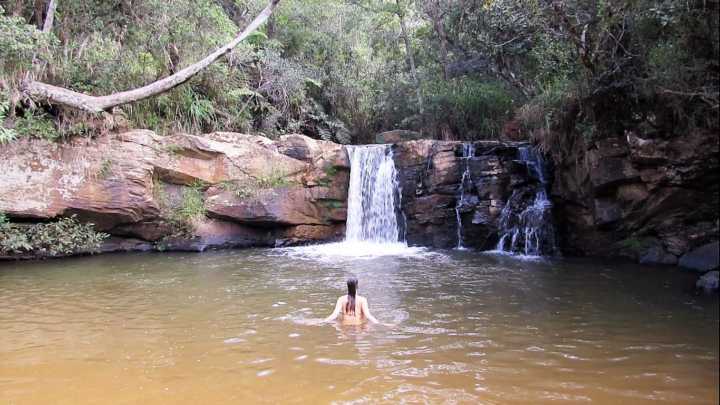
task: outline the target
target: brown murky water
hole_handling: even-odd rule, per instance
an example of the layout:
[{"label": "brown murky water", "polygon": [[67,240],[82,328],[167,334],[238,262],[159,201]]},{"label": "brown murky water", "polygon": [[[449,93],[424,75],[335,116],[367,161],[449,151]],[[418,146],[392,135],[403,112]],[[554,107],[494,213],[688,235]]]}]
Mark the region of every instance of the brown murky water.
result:
[{"label": "brown murky water", "polygon": [[[191,254],[131,254],[0,265],[0,403],[18,404],[289,403],[583,403],[645,403],[718,404],[718,297],[694,297],[682,291],[690,280],[673,270],[584,261],[534,262],[468,252],[428,253],[414,257],[302,259],[285,251],[252,250]],[[368,297],[373,312],[381,321],[397,323],[396,328],[370,327],[360,329],[303,324],[303,320],[327,316],[343,287],[344,278],[352,272],[360,278],[360,293]]]}]

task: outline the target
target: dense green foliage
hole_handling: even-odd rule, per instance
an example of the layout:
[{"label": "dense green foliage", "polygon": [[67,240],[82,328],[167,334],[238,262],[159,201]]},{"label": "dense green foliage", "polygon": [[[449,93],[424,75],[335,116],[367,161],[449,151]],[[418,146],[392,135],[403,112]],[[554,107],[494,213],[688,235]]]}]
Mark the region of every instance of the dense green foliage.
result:
[{"label": "dense green foliage", "polygon": [[205,183],[198,181],[186,186],[181,186],[179,195],[175,198],[166,189],[166,184],[156,178],[153,187],[154,197],[159,203],[162,215],[172,227],[174,231],[172,236],[185,236],[192,235],[196,223],[204,218],[206,213],[204,195],[204,190],[208,187]]},{"label": "dense green foliage", "polygon": [[58,0],[56,23],[50,35],[39,32],[46,1],[1,0],[0,25],[0,144],[25,135],[50,139],[128,126],[154,129],[162,133],[179,130],[193,132],[220,130],[260,133],[271,137],[292,131],[339,142],[368,142],[377,131],[400,128],[419,130],[429,136],[450,139],[493,138],[519,130],[521,137],[532,136],[548,148],[563,149],[574,142],[636,130],[647,136],[673,136],[695,128],[718,128],[719,44],[717,2],[665,0],[514,0],[284,0],[267,25],[223,59],[180,87],[159,96],[118,109],[110,121],[55,106],[39,105],[21,95],[20,82],[27,72],[48,83],[99,95],[137,87],[168,75],[196,61],[234,36],[265,4],[265,0]]},{"label": "dense green foliage", "polygon": [[92,253],[98,251],[102,243],[109,235],[95,231],[93,224],[81,224],[74,216],[67,218],[62,218],[54,222],[29,225],[11,223],[4,214],[0,213],[0,255],[11,255],[56,256],[77,253]]},{"label": "dense green foliage", "polygon": [[204,218],[206,213],[204,199],[203,189],[205,185],[201,183],[196,183],[183,188],[182,199],[180,206],[175,211],[174,216],[178,222],[190,223],[201,218]]}]

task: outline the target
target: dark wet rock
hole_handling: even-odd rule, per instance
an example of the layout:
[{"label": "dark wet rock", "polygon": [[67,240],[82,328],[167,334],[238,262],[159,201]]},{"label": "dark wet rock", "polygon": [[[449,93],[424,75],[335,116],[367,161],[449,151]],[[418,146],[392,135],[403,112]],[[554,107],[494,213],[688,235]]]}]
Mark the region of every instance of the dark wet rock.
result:
[{"label": "dark wet rock", "polygon": [[590,178],[596,194],[602,193],[610,189],[615,186],[618,186],[624,183],[630,183],[640,178],[640,173],[632,167],[632,165],[627,160],[620,158],[599,158],[595,163],[592,169]]},{"label": "dark wet rock", "polygon": [[265,229],[261,229],[237,223],[212,219],[207,219],[196,225],[193,231],[194,236],[191,240],[206,249],[219,248],[240,247],[261,246],[270,244],[273,238],[272,233]]},{"label": "dark wet rock", "polygon": [[642,264],[649,264],[672,265],[676,265],[678,262],[678,258],[674,255],[667,252],[660,246],[653,246],[644,251],[639,258],[639,262]]},{"label": "dark wet rock", "polygon": [[701,289],[708,293],[717,292],[720,288],[720,271],[711,271],[706,273],[698,279],[696,284],[696,288]]},{"label": "dark wet rock", "polygon": [[615,199],[605,198],[598,198],[594,200],[595,224],[600,227],[606,227],[615,223],[622,219],[622,211],[619,203]]},{"label": "dark wet rock", "polygon": [[101,253],[121,252],[128,251],[150,251],[154,250],[154,244],[147,241],[138,239],[130,238],[111,237],[104,241],[100,249]]},{"label": "dark wet rock", "polygon": [[121,236],[138,238],[145,241],[154,242],[160,240],[165,237],[172,234],[175,230],[173,225],[171,223],[159,221],[142,221],[140,222],[132,223],[119,226],[113,229],[113,234],[117,236]]},{"label": "dark wet rock", "polygon": [[[553,161],[550,197],[563,253],[569,255],[622,256],[649,264],[678,264],[678,258],[703,245],[718,240],[718,186],[719,182],[717,134],[698,132],[670,139],[642,139],[632,134],[598,140],[587,144],[578,143],[569,155]],[[407,218],[408,242],[453,248],[457,242],[457,222],[455,209],[458,205],[467,245],[484,249],[494,248],[497,238],[499,216],[507,203],[527,206],[529,192],[540,180],[526,162],[517,159],[518,148],[522,143],[489,141],[475,142],[475,155],[468,161],[463,160],[463,142],[420,140],[395,145],[395,157],[403,190],[403,208]],[[457,201],[461,178],[467,163],[472,184],[461,204]],[[680,263],[690,263],[690,255]]]},{"label": "dark wet rock", "polygon": [[554,156],[552,199],[558,213],[556,217],[563,252],[573,255],[612,256],[628,256],[627,250],[619,247],[625,241],[656,239],[651,250],[635,249],[629,256],[650,263],[669,263],[704,245],[718,240],[718,212],[720,180],[717,133],[698,131],[663,139],[643,138],[632,133],[586,143],[578,143],[563,155]]},{"label": "dark wet rock", "polygon": [[719,253],[720,245],[717,241],[706,244],[687,253],[682,256],[679,261],[680,266],[687,269],[699,271],[707,271],[716,269],[720,266],[719,261],[720,263]]},{"label": "dark wet rock", "polygon": [[[443,248],[455,248],[458,242],[456,206],[460,213],[463,230],[463,246],[484,250],[493,249],[499,238],[499,217],[506,201],[514,190],[536,185],[537,180],[526,166],[517,162],[518,147],[528,145],[524,143],[489,141],[474,142],[475,152],[471,159],[463,159],[463,142],[421,140],[397,144],[393,150],[402,190],[402,206],[405,217],[408,243]],[[465,185],[466,190],[462,202],[458,202],[460,184],[466,165],[470,176]]]}]

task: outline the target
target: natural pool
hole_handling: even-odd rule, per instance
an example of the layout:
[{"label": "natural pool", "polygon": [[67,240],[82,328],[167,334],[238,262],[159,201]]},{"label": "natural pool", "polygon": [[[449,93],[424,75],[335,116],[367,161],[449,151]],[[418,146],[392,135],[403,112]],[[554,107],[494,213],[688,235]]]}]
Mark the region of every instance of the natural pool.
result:
[{"label": "natural pool", "polygon": [[[397,403],[529,403],[560,402],[717,404],[718,398],[718,297],[692,296],[684,291],[691,279],[677,270],[586,260],[534,261],[467,251],[417,252],[407,255],[366,258],[323,256],[316,250],[257,250],[193,254],[171,253],[110,255],[38,262],[0,263],[0,403],[121,403]],[[303,320],[329,315],[337,296],[344,293],[344,279],[352,273],[360,278],[360,294],[367,296],[372,310],[381,321],[397,323],[395,328],[371,327],[308,326]]]}]

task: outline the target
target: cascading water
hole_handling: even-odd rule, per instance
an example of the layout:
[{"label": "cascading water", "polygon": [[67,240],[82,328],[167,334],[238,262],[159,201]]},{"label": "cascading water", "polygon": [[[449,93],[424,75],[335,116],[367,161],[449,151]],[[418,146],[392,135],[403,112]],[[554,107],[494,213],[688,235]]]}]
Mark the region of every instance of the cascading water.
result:
[{"label": "cascading water", "polygon": [[473,143],[465,143],[463,146],[463,151],[462,158],[465,162],[465,167],[462,176],[459,188],[459,197],[457,201],[455,209],[456,213],[457,229],[457,249],[464,249],[463,240],[463,230],[461,214],[461,209],[463,205],[466,188],[469,184],[469,189],[472,189],[472,181],[470,173],[470,161],[475,153],[475,149]]},{"label": "cascading water", "polygon": [[348,198],[348,210],[345,241],[341,242],[285,249],[285,252],[304,258],[311,258],[315,260],[335,260],[339,257],[372,258],[379,256],[415,256],[426,253],[423,248],[409,247],[405,244],[404,225],[404,216],[401,210],[401,192],[391,147],[387,145],[369,145],[365,146],[346,146],[350,162],[351,170]]},{"label": "cascading water", "polygon": [[380,244],[396,244],[401,241],[398,211],[400,197],[397,176],[391,148],[385,145],[377,146],[346,146],[351,164],[351,174],[348,198],[348,212],[345,242],[370,242]]},{"label": "cascading water", "polygon": [[518,160],[523,163],[529,172],[529,176],[537,180],[537,185],[530,189],[516,189],[506,203],[502,211],[499,223],[501,236],[496,248],[499,251],[512,253],[517,252],[530,256],[535,256],[556,254],[557,250],[555,238],[555,232],[551,215],[552,204],[547,197],[548,184],[545,165],[541,155],[531,147],[520,147],[518,151]]}]

